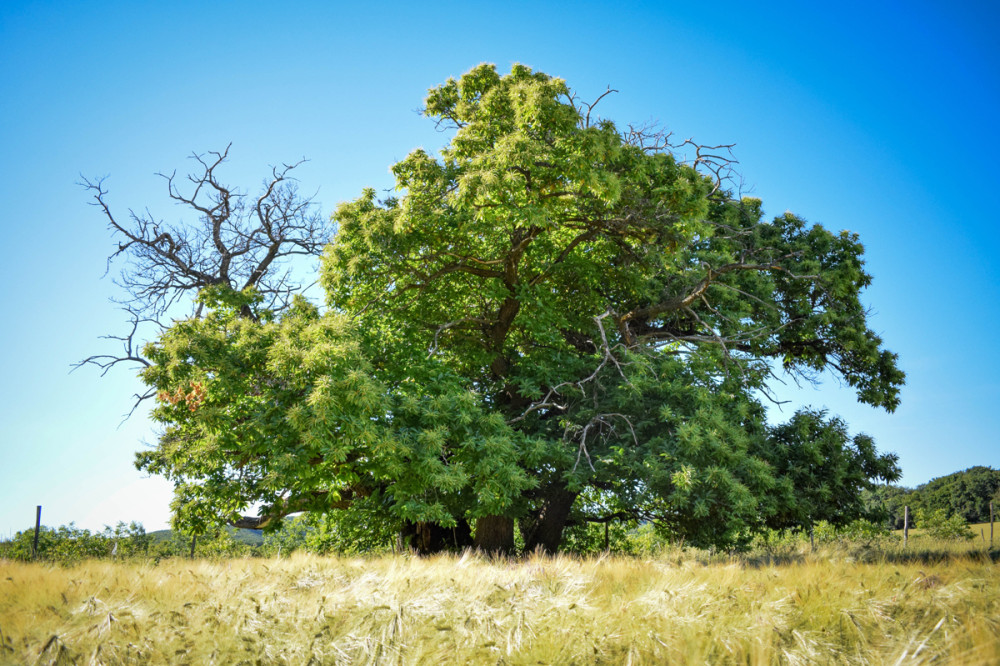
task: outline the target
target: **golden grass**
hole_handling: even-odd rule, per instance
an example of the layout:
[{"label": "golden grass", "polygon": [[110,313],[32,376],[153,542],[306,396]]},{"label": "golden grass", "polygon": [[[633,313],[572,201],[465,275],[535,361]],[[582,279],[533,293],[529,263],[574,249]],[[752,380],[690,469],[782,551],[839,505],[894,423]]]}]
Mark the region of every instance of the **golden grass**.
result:
[{"label": "golden grass", "polygon": [[[976,540],[982,540],[980,542],[988,545],[991,537],[991,527],[989,522],[984,523],[970,524],[970,530],[974,533]],[[995,522],[993,526],[994,545],[1000,545],[1000,522]]]},{"label": "golden grass", "polygon": [[524,560],[492,560],[478,556],[337,558],[297,555],[285,559],[212,561],[164,560],[160,564],[94,561],[68,567],[0,561],[0,662],[15,664],[236,664],[629,664],[817,664],[1000,663],[1000,574],[991,558],[968,552],[921,559],[888,552],[861,563],[849,550],[829,546],[812,554],[801,552],[784,564],[758,564],[744,558],[695,557],[677,552],[650,559],[608,557],[589,559],[532,557]]}]

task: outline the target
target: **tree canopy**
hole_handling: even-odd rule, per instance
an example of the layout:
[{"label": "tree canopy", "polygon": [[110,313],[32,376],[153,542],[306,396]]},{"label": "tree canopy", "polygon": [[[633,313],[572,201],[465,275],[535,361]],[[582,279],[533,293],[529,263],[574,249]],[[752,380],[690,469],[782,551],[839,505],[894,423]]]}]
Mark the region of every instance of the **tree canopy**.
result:
[{"label": "tree canopy", "polygon": [[[217,282],[201,287],[199,316],[175,322],[147,348],[143,379],[157,397],[153,417],[165,426],[156,449],[139,454],[138,467],[176,481],[176,518],[190,527],[220,522],[265,527],[296,511],[347,512],[355,519],[395,523],[423,552],[472,545],[499,552],[513,549],[515,523],[527,549],[557,550],[567,523],[584,520],[647,521],[694,544],[727,546],[774,522],[857,517],[861,504],[834,500],[899,474],[894,456],[879,456],[869,437],[850,438],[842,421],[803,411],[786,427],[767,426],[768,381],[779,371],[806,378],[831,370],[856,391],[859,401],[893,411],[905,376],[868,321],[859,293],[870,284],[858,235],[832,232],[789,213],[766,220],[759,200],[737,197],[726,187],[724,154],[647,127],[621,128],[575,96],[563,81],[516,64],[506,76],[485,64],[428,92],[425,113],[452,136],[437,156],[418,149],[394,166],[396,194],[380,199],[371,188],[333,213],[337,229],[322,258],[321,283],[328,298],[322,309],[299,298],[278,310],[256,288]],[[242,516],[253,505],[260,515]]]},{"label": "tree canopy", "polygon": [[779,481],[776,490],[779,495],[777,509],[768,519],[768,525],[778,528],[802,526],[823,520],[833,525],[844,525],[859,518],[880,522],[888,517],[888,513],[866,503],[867,491],[873,490],[871,479],[896,480],[900,475],[895,454],[878,455],[871,437],[864,435],[849,436],[846,424],[839,418],[827,419],[824,411],[800,410],[789,422],[772,427],[768,439],[768,448],[764,455],[771,465]]}]

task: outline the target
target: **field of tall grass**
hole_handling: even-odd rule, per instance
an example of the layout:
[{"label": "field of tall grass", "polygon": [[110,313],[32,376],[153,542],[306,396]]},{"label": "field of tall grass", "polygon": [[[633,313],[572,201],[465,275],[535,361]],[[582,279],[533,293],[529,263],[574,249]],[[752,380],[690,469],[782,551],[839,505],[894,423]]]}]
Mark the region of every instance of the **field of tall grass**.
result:
[{"label": "field of tall grass", "polygon": [[730,556],[678,549],[647,557],[531,557],[514,561],[476,556],[338,558],[299,554],[283,559],[89,561],[68,565],[0,561],[0,664],[427,664],[693,664],[716,663],[765,664],[993,664],[1000,663],[1000,578],[995,550],[925,542],[917,549],[828,544],[811,551],[803,545],[772,552]]},{"label": "field of tall grass", "polygon": [[[989,544],[991,533],[991,526],[989,522],[984,523],[970,524],[969,528],[976,540],[981,540],[981,544]],[[1000,544],[1000,523],[995,523],[992,527],[992,532],[997,543]]]}]

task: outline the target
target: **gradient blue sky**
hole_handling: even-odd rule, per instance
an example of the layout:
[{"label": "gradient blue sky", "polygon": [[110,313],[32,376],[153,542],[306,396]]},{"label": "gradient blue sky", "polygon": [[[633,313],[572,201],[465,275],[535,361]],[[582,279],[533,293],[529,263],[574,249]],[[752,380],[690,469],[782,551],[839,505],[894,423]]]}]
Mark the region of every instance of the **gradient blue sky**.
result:
[{"label": "gradient blue sky", "polygon": [[427,89],[486,60],[505,70],[518,61],[564,79],[584,98],[594,98],[610,85],[621,92],[601,102],[601,114],[622,123],[652,120],[703,143],[734,142],[744,181],[772,216],[790,210],[833,229],[860,233],[875,282],[865,295],[874,323],[909,375],[900,410],[890,415],[856,404],[852,393],[834,381],[785,393],[802,404],[826,407],[900,456],[907,486],[978,464],[1000,467],[1000,360],[996,351],[1000,298],[1000,236],[995,165],[1000,149],[1000,9],[985,2],[748,3],[458,3],[214,2],[7,2],[0,4],[0,194],[4,204],[0,255],[0,538],[33,524],[35,504],[44,505],[43,522],[95,528],[137,519],[150,530],[166,526],[170,488],[163,479],[144,479],[132,466],[133,453],[156,435],[142,414],[118,426],[140,384],[125,370],[101,379],[92,368],[69,373],[71,362],[110,349],[98,336],[123,330],[124,318],[107,300],[117,292],[110,278],[101,279],[113,241],[77,180],[109,174],[110,202],[118,212],[148,207],[158,218],[180,219],[155,171],[185,170],[187,155],[234,145],[224,178],[247,189],[257,186],[270,164],[310,158],[298,172],[304,189],[316,192],[325,214],[367,186],[390,187],[389,166],[415,148],[438,149],[446,139],[416,112]]}]

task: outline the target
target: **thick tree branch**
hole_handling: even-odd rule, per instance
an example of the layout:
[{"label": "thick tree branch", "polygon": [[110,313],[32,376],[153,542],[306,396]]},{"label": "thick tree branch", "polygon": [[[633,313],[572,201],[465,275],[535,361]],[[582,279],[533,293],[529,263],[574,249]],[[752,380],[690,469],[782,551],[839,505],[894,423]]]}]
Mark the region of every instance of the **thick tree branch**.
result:
[{"label": "thick tree branch", "polygon": [[351,489],[338,493],[339,499],[332,501],[325,500],[331,493],[327,491],[314,491],[304,496],[286,498],[274,504],[268,512],[257,516],[242,516],[235,520],[230,521],[229,525],[236,528],[253,529],[263,529],[287,516],[292,514],[316,509],[318,504],[322,504],[323,508],[328,510],[347,509],[357,497],[364,495]]}]

